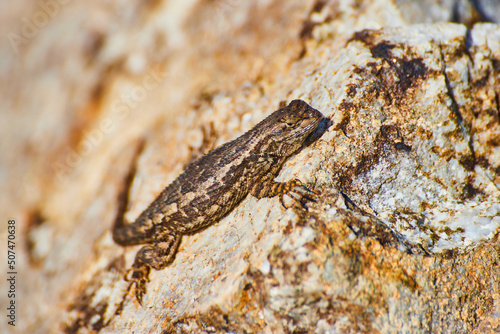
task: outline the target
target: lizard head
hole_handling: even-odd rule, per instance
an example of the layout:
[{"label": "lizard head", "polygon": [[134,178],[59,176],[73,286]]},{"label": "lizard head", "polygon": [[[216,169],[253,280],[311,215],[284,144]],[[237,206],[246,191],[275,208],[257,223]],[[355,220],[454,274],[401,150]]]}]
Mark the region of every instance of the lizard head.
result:
[{"label": "lizard head", "polygon": [[267,129],[261,133],[266,133],[266,141],[275,149],[271,150],[282,156],[288,156],[292,154],[299,148],[310,133],[314,131],[320,122],[324,117],[319,111],[311,107],[305,102],[301,100],[293,100],[285,107],[278,110],[273,113],[259,124],[260,129]]}]

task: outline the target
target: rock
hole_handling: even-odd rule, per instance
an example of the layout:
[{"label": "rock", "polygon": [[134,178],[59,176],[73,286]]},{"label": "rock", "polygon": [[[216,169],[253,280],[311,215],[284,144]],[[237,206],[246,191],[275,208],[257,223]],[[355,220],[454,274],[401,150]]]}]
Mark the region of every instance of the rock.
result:
[{"label": "rock", "polygon": [[462,23],[468,26],[472,26],[478,22],[492,22],[499,23],[500,5],[498,1],[490,0],[477,0],[475,1],[461,0],[427,1],[396,0],[397,5],[402,14],[409,23],[431,23],[444,22],[448,21],[453,22]]},{"label": "rock", "polygon": [[[484,41],[500,31],[495,26],[483,25],[472,30],[470,44],[466,45],[466,31],[462,26],[443,24],[430,27],[414,27],[357,32],[340,51],[325,43],[312,52],[305,69],[300,62],[282,79],[283,85],[302,77],[301,83],[289,96],[312,96],[311,103],[331,119],[332,124],[311,144],[286,164],[279,178],[283,180],[297,177],[310,183],[319,194],[318,202],[309,204],[307,210],[300,209],[283,211],[276,199],[257,200],[249,197],[225,219],[201,234],[185,240],[173,265],[164,271],[154,273],[146,307],[138,310],[137,305],[129,304],[104,332],[119,329],[122,319],[136,319],[136,325],[128,328],[138,331],[152,313],[166,321],[157,323],[148,330],[158,331],[168,323],[172,331],[261,332],[430,331],[434,328],[447,328],[451,333],[498,326],[487,317],[494,318],[498,301],[498,237],[500,218],[498,169],[500,162],[494,155],[495,146],[483,138],[496,138],[500,133],[498,114],[492,108],[499,77],[491,55],[500,54],[498,50],[485,48]],[[217,113],[230,115],[238,103],[221,96],[211,101]],[[421,254],[406,254],[407,245],[400,244],[379,224],[385,224],[402,236],[416,249],[422,248]]]}]

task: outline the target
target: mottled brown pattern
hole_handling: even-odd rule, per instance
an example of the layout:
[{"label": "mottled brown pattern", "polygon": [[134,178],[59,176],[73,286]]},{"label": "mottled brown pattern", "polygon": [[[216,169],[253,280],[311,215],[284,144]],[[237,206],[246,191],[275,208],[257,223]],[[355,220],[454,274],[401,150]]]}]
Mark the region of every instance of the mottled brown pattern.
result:
[{"label": "mottled brown pattern", "polygon": [[123,216],[129,195],[121,196],[122,202],[113,229],[113,239],[122,246],[146,244],[137,254],[134,263],[124,279],[131,281],[129,288],[136,287],[136,298],[141,303],[146,289],[150,268],[161,270],[173,261],[183,235],[195,233],[217,222],[234,209],[248,193],[258,198],[280,196],[280,202],[285,206],[283,198],[286,193],[303,199],[308,190],[300,181],[296,180],[280,183],[273,180],[287,158],[297,151],[311,132],[316,129],[324,116],[302,100],[294,100],[287,106],[276,111],[240,137],[213,150],[188,166],[184,172],[164,190],[132,224],[125,223]]}]

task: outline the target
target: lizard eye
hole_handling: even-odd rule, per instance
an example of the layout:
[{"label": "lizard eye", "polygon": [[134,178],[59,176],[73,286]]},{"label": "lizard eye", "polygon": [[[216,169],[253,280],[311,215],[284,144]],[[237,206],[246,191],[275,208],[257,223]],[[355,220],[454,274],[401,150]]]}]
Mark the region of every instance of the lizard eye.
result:
[{"label": "lizard eye", "polygon": [[297,123],[298,123],[298,119],[294,118],[292,118],[288,117],[283,120],[283,123],[288,127],[296,127]]}]

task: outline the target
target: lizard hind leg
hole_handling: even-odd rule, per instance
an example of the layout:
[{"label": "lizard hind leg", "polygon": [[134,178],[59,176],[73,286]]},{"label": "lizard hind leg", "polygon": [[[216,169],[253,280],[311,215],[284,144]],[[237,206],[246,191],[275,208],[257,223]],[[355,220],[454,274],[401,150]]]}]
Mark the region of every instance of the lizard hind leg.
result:
[{"label": "lizard hind leg", "polygon": [[137,253],[134,262],[132,266],[125,275],[125,280],[131,282],[127,292],[135,285],[135,293],[137,301],[142,305],[142,298],[146,292],[146,285],[149,280],[149,275],[150,269],[161,270],[173,262],[176,253],[182,237],[180,234],[170,232],[160,236],[152,245],[147,245],[141,248]]}]

